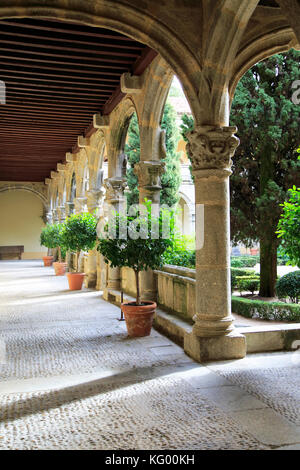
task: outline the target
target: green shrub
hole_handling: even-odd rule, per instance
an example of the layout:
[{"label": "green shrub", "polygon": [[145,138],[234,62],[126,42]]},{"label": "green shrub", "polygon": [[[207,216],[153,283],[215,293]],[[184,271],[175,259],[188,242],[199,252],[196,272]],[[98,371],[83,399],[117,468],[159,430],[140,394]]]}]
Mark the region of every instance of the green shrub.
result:
[{"label": "green shrub", "polygon": [[[150,269],[154,270],[162,267],[164,260],[163,256],[166,250],[172,247],[173,239],[174,215],[170,211],[170,239],[163,237],[163,211],[161,210],[158,217],[152,214],[151,201],[145,200],[147,215],[138,212],[133,216],[126,215],[115,213],[115,220],[108,221],[101,236],[98,243],[97,249],[104,257],[104,261],[114,267],[128,267],[134,269],[136,284],[136,305],[141,305],[139,276],[140,272]],[[152,226],[158,226],[158,238],[152,238]],[[135,236],[137,231],[141,236]],[[112,237],[111,232],[114,232]]]},{"label": "green shrub", "polygon": [[291,272],[283,276],[277,281],[276,286],[276,292],[278,297],[283,299],[284,298],[289,298],[293,303],[298,303],[300,298],[300,270]]},{"label": "green shrub", "polygon": [[237,277],[240,276],[250,276],[255,275],[255,271],[252,269],[247,269],[233,268],[232,266],[231,271],[231,284],[232,292],[237,286]]},{"label": "green shrub", "polygon": [[287,321],[296,322],[300,322],[300,305],[294,304],[289,304],[282,302],[268,302],[248,299],[232,296],[232,311],[237,314],[238,314],[247,318],[259,318],[264,320]]},{"label": "green shrub", "polygon": [[58,249],[59,263],[65,258],[65,253],[66,251],[63,243],[62,234],[63,228],[63,224],[56,223],[58,224],[47,224],[42,230],[40,237],[40,244],[48,248],[48,249],[52,249],[56,248]]},{"label": "green shrub", "polygon": [[176,235],[176,237],[173,242],[172,246],[167,249],[164,255],[164,264],[169,264],[171,265],[184,267],[193,269],[195,266],[196,256],[194,246],[194,240],[191,240],[190,237]]},{"label": "green shrub", "polygon": [[254,292],[259,290],[260,282],[260,280],[259,276],[251,275],[253,276],[237,276],[236,280],[237,284],[237,287],[240,293],[241,293],[245,291],[249,291],[253,294],[255,293]]},{"label": "green shrub", "polygon": [[232,257],[231,260],[231,267],[239,268],[248,267],[254,267],[258,262],[259,264],[259,256],[254,255],[256,256],[244,255],[246,256],[240,256]]},{"label": "green shrub", "polygon": [[96,230],[97,224],[97,219],[92,215],[88,213],[83,213],[79,214],[74,214],[69,217],[66,221],[63,227],[62,234],[62,238],[63,244],[66,248],[66,249],[77,253],[77,264],[76,271],[79,272],[79,256],[81,251],[86,251],[91,250],[95,247],[97,238],[97,234]]},{"label": "green shrub", "polygon": [[285,254],[289,256],[289,264],[300,267],[300,245],[299,241],[300,225],[300,188],[294,187],[288,191],[289,195],[289,200],[283,204],[283,211],[280,219],[278,223],[278,231],[276,232],[281,240],[281,249]]}]

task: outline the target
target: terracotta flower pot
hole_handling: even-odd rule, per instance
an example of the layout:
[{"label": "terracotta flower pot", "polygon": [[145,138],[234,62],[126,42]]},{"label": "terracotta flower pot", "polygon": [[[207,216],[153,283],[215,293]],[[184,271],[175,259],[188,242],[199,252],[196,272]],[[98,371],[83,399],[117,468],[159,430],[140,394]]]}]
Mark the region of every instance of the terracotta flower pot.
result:
[{"label": "terracotta flower pot", "polygon": [[85,273],[67,273],[67,276],[70,290],[81,290],[82,288]]},{"label": "terracotta flower pot", "polygon": [[47,267],[51,266],[53,262],[53,256],[46,256],[44,257],[43,258],[44,266]]},{"label": "terracotta flower pot", "polygon": [[55,275],[58,276],[62,276],[64,275],[66,271],[67,263],[63,262],[54,262],[53,265],[55,271]]},{"label": "terracotta flower pot", "polygon": [[127,303],[122,305],[121,307],[125,317],[128,334],[131,337],[141,337],[150,335],[154,316],[157,305],[155,302],[148,301],[144,301],[142,306],[136,306],[134,302]]}]

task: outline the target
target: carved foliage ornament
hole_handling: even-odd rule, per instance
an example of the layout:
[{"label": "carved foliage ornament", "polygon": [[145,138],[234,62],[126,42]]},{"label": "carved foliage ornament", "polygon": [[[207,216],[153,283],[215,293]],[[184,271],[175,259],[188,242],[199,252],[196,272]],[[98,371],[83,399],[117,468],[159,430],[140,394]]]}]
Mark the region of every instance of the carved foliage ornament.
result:
[{"label": "carved foliage ornament", "polygon": [[139,186],[151,190],[157,190],[161,189],[160,178],[164,171],[165,167],[165,163],[157,161],[147,161],[143,162],[140,162],[136,164],[134,168],[134,172],[138,177],[139,182]]},{"label": "carved foliage ornament", "polygon": [[230,169],[232,165],[232,158],[240,142],[238,138],[234,135],[237,130],[237,127],[227,127],[199,126],[187,135],[189,142],[187,146],[187,150],[191,158],[194,171],[205,169]]},{"label": "carved foliage ornament", "polygon": [[124,192],[126,185],[126,180],[123,178],[109,178],[104,181],[104,186],[106,190],[106,200],[109,201],[118,201],[124,198]]}]

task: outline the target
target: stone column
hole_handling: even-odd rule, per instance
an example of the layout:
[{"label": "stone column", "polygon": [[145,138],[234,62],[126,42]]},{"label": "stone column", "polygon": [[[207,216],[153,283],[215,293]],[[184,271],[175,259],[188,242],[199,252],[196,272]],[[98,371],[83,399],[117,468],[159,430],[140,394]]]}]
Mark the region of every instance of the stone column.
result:
[{"label": "stone column", "polygon": [[[125,202],[124,192],[126,185],[126,179],[121,177],[114,177],[104,180],[104,186],[106,190],[106,195],[105,202],[108,207],[108,211],[110,210],[121,211],[124,206]],[[108,296],[109,290],[121,290],[121,277],[120,268],[111,268],[109,265],[107,275],[107,285],[104,291],[103,297],[107,300]]]},{"label": "stone column", "polygon": [[185,336],[184,348],[187,353],[200,362],[244,357],[246,353],[245,337],[236,333],[233,326],[233,318],[231,314],[230,252],[230,215],[229,178],[231,174],[232,158],[239,143],[239,139],[233,135],[236,131],[236,127],[222,127],[204,126],[197,128],[188,135],[189,142],[188,151],[192,159],[195,182],[196,210],[196,314],[193,318],[195,322],[192,333]]},{"label": "stone column", "polygon": [[65,206],[59,206],[58,209],[58,215],[59,221],[60,223],[64,223],[66,218],[66,210]]},{"label": "stone column", "polygon": [[53,222],[53,215],[51,210],[49,210],[46,215],[46,219],[48,224],[52,224]]},{"label": "stone column", "polygon": [[[139,190],[139,203],[143,205],[145,198],[152,201],[155,206],[153,206],[153,213],[158,215],[159,211],[160,199],[161,183],[160,178],[164,171],[165,163],[158,161],[141,161],[135,165],[134,170],[135,174],[138,176]],[[155,301],[157,298],[157,290],[156,279],[152,270],[149,270],[140,274],[141,295],[142,299]]]},{"label": "stone column", "polygon": [[66,217],[67,217],[71,216],[74,212],[75,206],[73,202],[69,201],[65,203],[66,211]]},{"label": "stone column", "polygon": [[151,201],[155,204],[160,204],[160,197],[161,185],[160,176],[164,173],[165,163],[158,161],[141,161],[134,166],[134,171],[138,178],[139,190],[139,202],[143,203],[146,198]]},{"label": "stone column", "polygon": [[87,203],[87,197],[83,196],[85,197],[78,197],[74,199],[74,201],[75,213],[78,214],[85,212],[85,207]]},{"label": "stone column", "polygon": [[53,209],[52,212],[52,220],[54,224],[58,223],[59,222],[58,209],[56,208],[57,209]]},{"label": "stone column", "polygon": [[[67,250],[66,257],[66,262],[68,266],[68,270],[71,272],[74,268],[74,264],[73,261],[74,255],[72,252],[68,251]],[[74,212],[74,208],[75,206],[73,202],[71,201],[69,201],[65,203],[65,211],[66,217],[67,217],[71,216]]]},{"label": "stone column", "polygon": [[[85,268],[84,270],[86,274],[84,282],[85,287],[90,288],[95,288],[97,283],[97,252],[96,248],[93,250],[89,251],[87,258],[85,262]],[[104,190],[100,189],[95,189],[87,192],[87,206],[89,213],[94,214],[97,218],[100,207],[103,205]]]}]

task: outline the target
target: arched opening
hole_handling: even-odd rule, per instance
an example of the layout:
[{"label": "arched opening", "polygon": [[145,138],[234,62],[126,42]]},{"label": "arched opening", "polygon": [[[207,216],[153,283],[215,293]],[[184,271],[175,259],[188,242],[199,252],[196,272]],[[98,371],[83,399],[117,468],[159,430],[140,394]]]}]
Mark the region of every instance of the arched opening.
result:
[{"label": "arched opening", "polygon": [[76,176],[74,171],[72,174],[71,180],[70,191],[70,202],[73,202],[76,197]]},{"label": "arched opening", "polygon": [[[39,238],[41,230],[44,225],[43,217],[44,213],[44,206],[40,198],[32,192],[28,191],[15,189],[10,191],[0,192],[0,216],[1,220],[0,243],[0,247],[11,246],[24,246],[24,252],[21,259],[38,259],[46,254],[46,249],[40,246]],[[6,257],[12,259],[18,259],[18,257],[11,254]]]}]

